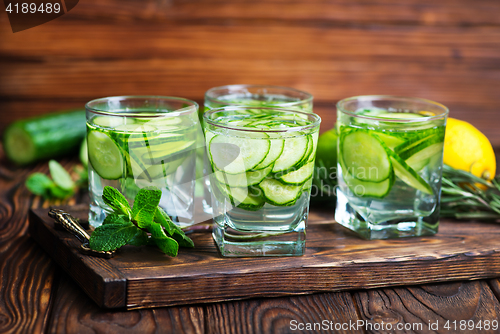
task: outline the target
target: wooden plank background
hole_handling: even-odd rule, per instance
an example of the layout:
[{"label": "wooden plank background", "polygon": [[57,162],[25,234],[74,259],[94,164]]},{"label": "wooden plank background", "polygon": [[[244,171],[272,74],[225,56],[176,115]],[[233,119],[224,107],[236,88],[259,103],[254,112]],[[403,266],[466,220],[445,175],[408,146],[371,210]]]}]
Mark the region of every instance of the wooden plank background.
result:
[{"label": "wooden plank background", "polygon": [[61,18],[28,30],[13,34],[5,11],[0,14],[0,133],[12,120],[64,108],[81,107],[90,99],[113,95],[148,94],[179,96],[202,102],[205,91],[214,86],[239,83],[285,85],[308,91],[314,95],[315,111],[323,117],[322,131],[331,127],[335,119],[335,102],[346,97],[365,94],[391,94],[423,97],[441,102],[450,108],[451,116],[471,122],[487,135],[495,147],[500,147],[500,4],[499,0],[335,0],[84,0]]}]

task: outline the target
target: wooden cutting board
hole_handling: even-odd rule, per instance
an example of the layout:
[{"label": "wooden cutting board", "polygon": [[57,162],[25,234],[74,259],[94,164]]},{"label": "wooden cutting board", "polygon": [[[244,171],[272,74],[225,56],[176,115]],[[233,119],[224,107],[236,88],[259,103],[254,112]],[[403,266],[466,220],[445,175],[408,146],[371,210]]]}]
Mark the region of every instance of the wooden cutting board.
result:
[{"label": "wooden cutting board", "polygon": [[[54,221],[47,216],[48,209],[37,209],[30,212],[30,234],[45,250],[82,288],[100,307],[133,309],[240,299],[255,297],[267,297],[341,290],[417,284],[457,280],[467,280],[500,277],[500,224],[470,222],[442,221],[437,236],[427,237],[369,241],[363,240],[333,221],[333,211],[323,211],[311,210],[307,234],[307,253],[301,257],[245,258],[223,258],[219,253],[209,232],[190,234],[196,245],[196,249],[180,249],[178,257],[172,258],[151,247],[124,246],[111,260],[82,255],[79,251],[79,241],[67,232],[54,229]],[[86,219],[88,206],[75,206],[68,211],[76,217]]]}]

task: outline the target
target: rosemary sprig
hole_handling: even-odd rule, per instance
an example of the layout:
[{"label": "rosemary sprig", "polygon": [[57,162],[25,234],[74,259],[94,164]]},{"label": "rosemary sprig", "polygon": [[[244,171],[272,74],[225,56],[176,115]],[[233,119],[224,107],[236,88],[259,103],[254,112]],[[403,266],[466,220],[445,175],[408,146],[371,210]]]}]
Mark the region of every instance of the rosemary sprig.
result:
[{"label": "rosemary sprig", "polygon": [[444,165],[443,170],[441,201],[441,210],[440,215],[443,217],[452,217],[458,219],[500,220],[500,174],[490,182],[473,175],[468,172],[460,170]]}]

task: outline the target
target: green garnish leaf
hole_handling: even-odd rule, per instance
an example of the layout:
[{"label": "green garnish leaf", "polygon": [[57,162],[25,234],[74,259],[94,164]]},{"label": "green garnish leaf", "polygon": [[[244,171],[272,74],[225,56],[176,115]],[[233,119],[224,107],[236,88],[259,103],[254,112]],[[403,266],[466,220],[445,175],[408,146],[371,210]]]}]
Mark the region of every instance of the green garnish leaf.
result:
[{"label": "green garnish leaf", "polygon": [[137,230],[136,234],[134,235],[132,239],[130,239],[128,243],[129,245],[138,246],[143,246],[148,245],[150,244],[150,240],[146,232],[142,230]]},{"label": "green garnish leaf", "polygon": [[176,240],[167,236],[164,231],[161,225],[155,223],[151,223],[147,228],[150,233],[151,233],[151,237],[162,252],[170,256],[175,257],[177,256],[179,246]]},{"label": "green garnish leaf", "polygon": [[131,223],[130,222],[127,218],[122,215],[112,213],[107,215],[102,224],[104,225],[109,224],[122,224],[126,225]]},{"label": "green garnish leaf", "polygon": [[74,194],[73,190],[67,190],[60,187],[54,183],[53,184],[49,189],[48,187],[48,192],[50,193],[49,197],[61,199],[64,199],[69,197],[73,195]]},{"label": "green garnish leaf", "polygon": [[[173,257],[177,256],[178,252],[179,246],[188,247],[194,247],[194,243],[184,233],[178,226],[174,224],[169,216],[162,208],[158,206],[162,193],[158,188],[152,187],[140,189],[135,198],[132,209],[125,198],[119,191],[112,187],[106,186],[103,191],[103,200],[112,208],[114,212],[107,215],[102,225],[96,228],[92,234],[89,243],[91,249],[99,251],[110,251],[121,247],[126,244],[135,246],[156,245],[164,253]],[[147,232],[151,233],[150,237]]]},{"label": "green garnish leaf", "polygon": [[132,219],[136,222],[139,227],[148,227],[151,223],[152,225],[155,215],[161,196],[161,191],[157,188],[151,187],[141,189],[135,198],[133,207],[132,212]]},{"label": "green garnish leaf", "polygon": [[110,251],[115,250],[121,247],[126,244],[134,237],[137,232],[137,227],[131,223],[127,224],[108,224],[102,225],[96,228],[93,232],[90,238],[89,243],[90,248],[97,251]]},{"label": "green garnish leaf", "polygon": [[25,183],[26,186],[33,194],[45,197],[50,197],[50,189],[55,183],[46,175],[42,173],[37,172],[30,175],[27,179]]},{"label": "green garnish leaf", "polygon": [[124,196],[120,192],[114,188],[109,186],[103,188],[103,193],[102,197],[103,201],[115,211],[115,213],[123,215],[130,217],[132,210],[128,202]]},{"label": "green garnish leaf", "polygon": [[51,176],[54,182],[61,188],[69,191],[74,189],[75,188],[75,184],[70,175],[58,162],[54,160],[50,160],[49,163],[49,168]]},{"label": "green garnish leaf", "polygon": [[179,246],[184,247],[194,248],[194,242],[190,238],[185,235],[184,231],[177,226],[165,212],[161,207],[158,207],[155,216],[155,222],[163,226],[168,234],[174,239],[178,242]]}]

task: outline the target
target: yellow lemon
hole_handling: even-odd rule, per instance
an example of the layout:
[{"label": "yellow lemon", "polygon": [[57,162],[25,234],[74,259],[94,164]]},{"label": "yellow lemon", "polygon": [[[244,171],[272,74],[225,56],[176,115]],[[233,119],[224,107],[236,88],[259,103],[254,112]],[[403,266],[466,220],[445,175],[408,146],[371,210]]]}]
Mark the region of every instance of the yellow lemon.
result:
[{"label": "yellow lemon", "polygon": [[489,180],[494,178],[496,170],[496,164],[495,155],[491,144],[485,135],[472,125],[470,123],[452,118],[448,118],[444,144],[444,157],[443,162],[448,165],[456,169],[467,171],[479,177]]}]

